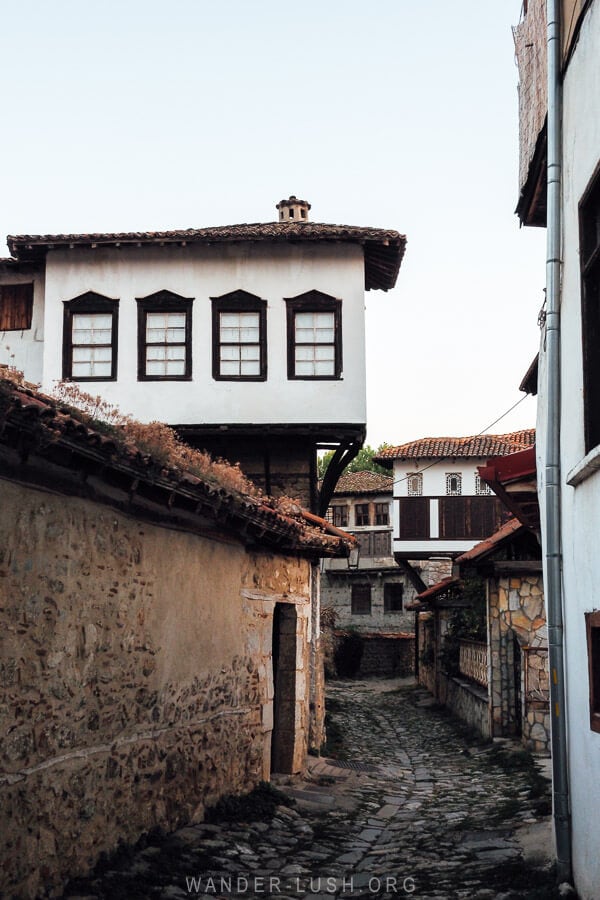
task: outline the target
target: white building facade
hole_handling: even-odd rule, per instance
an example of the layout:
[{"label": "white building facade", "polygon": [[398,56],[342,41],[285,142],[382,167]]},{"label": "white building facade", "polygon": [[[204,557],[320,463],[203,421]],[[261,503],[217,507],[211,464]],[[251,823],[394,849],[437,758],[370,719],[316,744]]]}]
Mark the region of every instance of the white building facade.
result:
[{"label": "white building facade", "polygon": [[310,204],[292,197],[278,204],[279,222],[136,234],[30,235],[8,238],[12,259],[0,261],[0,362],[21,369],[27,379],[50,391],[58,381],[73,381],[143,422],[158,420],[175,426],[184,440],[242,464],[243,470],[271,493],[290,493],[320,512],[328,505],[316,498],[316,452],[320,445],[339,448],[324,489],[330,492],[340,471],[364,441],[366,417],[364,291],[394,287],[406,240],[395,231],[308,222]]},{"label": "white building facade", "polygon": [[[550,592],[547,515],[548,428],[550,416],[559,416],[558,476],[560,557],[562,595],[564,683],[566,710],[558,710],[566,726],[566,754],[570,858],[575,887],[582,900],[600,897],[600,838],[595,824],[600,803],[600,566],[597,537],[600,532],[600,367],[599,335],[600,312],[600,1],[564,0],[557,11],[550,5],[553,35],[558,23],[560,60],[558,78],[549,82],[541,97],[530,85],[546,78],[546,3],[536,0],[527,4],[515,35],[522,93],[539,99],[521,110],[521,197],[518,209],[523,225],[547,225],[560,245],[560,259],[549,259],[549,270],[558,265],[557,309],[559,355],[549,360],[547,320],[542,322],[538,384],[537,463],[547,598]],[[548,109],[547,95],[554,96],[562,100],[549,117],[548,143],[554,134],[549,125],[558,121],[561,135],[556,143],[561,168],[553,167],[550,191],[562,175],[557,220],[546,216],[546,189],[545,116]],[[557,366],[561,401],[550,409],[549,388],[552,367]],[[532,54],[544,64],[533,69],[530,62]],[[554,632],[550,607],[548,613],[551,638]],[[564,822],[557,821],[557,834],[564,832]],[[554,292],[549,279],[548,293]]]},{"label": "white building facade", "polygon": [[452,437],[424,438],[398,446],[384,448],[376,459],[381,464],[393,469],[393,554],[398,559],[409,560],[430,559],[434,557],[451,558],[465,552],[499,528],[505,515],[502,506],[479,476],[478,467],[484,465],[489,457],[510,454],[534,443],[534,433],[533,429],[504,435],[485,435],[456,438]]}]

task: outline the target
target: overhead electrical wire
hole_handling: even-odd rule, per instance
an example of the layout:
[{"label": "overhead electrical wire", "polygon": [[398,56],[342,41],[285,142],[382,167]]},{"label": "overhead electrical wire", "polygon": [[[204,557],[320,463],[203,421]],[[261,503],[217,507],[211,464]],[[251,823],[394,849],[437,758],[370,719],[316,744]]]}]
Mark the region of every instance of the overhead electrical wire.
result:
[{"label": "overhead electrical wire", "polygon": [[[483,435],[520,405],[529,395],[525,394],[517,401],[511,407],[474,435],[471,437],[478,437]],[[452,458],[452,453],[445,456],[439,457],[427,465],[420,468],[418,473],[410,473],[392,482],[392,486],[407,480],[415,474],[420,474],[423,472],[445,460]]]}]

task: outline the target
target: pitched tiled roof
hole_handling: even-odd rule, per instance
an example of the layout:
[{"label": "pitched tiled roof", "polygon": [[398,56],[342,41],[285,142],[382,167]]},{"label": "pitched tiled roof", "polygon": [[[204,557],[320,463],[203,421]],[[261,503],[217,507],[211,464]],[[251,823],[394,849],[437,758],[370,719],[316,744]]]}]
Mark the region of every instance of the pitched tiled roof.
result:
[{"label": "pitched tiled roof", "polygon": [[527,448],[535,444],[535,429],[527,429],[500,435],[485,434],[466,437],[428,437],[397,446],[385,448],[378,453],[374,460],[407,459],[429,459],[442,458],[504,456]]},{"label": "pitched tiled roof", "polygon": [[349,472],[342,475],[338,481],[333,495],[377,493],[392,492],[393,481],[393,477],[366,470],[365,471]]},{"label": "pitched tiled roof", "polygon": [[416,611],[421,609],[423,605],[452,589],[460,586],[461,582],[459,578],[454,576],[449,576],[418,594],[414,601],[406,605],[405,609]]},{"label": "pitched tiled roof", "polygon": [[172,468],[141,452],[137,447],[120,443],[111,436],[80,420],[63,404],[32,389],[0,377],[0,458],[4,476],[32,483],[50,484],[52,488],[112,505],[129,513],[194,532],[206,533],[206,521],[252,545],[263,545],[311,556],[346,556],[355,539],[289,501],[278,504],[222,485],[216,477],[198,475]]},{"label": "pitched tiled roof", "polygon": [[274,222],[211,227],[198,229],[141,232],[8,236],[7,241],[11,253],[19,260],[39,259],[52,249],[72,249],[76,247],[135,246],[149,244],[201,244],[251,242],[287,242],[296,243],[320,241],[361,244],[364,248],[365,264],[365,290],[378,289],[387,290],[394,287],[405,249],[406,237],[393,230],[309,222],[282,223]]},{"label": "pitched tiled roof", "polygon": [[489,537],[480,542],[456,559],[456,563],[463,563],[470,562],[484,557],[495,549],[505,541],[521,530],[525,531],[525,528],[518,519],[512,518],[502,526],[502,527]]}]

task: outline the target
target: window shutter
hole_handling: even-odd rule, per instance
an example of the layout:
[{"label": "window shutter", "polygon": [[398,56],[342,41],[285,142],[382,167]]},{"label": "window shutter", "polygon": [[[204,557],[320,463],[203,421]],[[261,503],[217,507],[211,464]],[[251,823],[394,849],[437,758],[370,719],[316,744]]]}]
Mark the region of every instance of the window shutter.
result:
[{"label": "window shutter", "polygon": [[400,540],[406,540],[429,539],[430,536],[429,509],[430,502],[428,497],[411,497],[400,499]]},{"label": "window shutter", "polygon": [[33,283],[27,284],[0,285],[0,332],[5,331],[27,330],[31,328],[33,304]]}]

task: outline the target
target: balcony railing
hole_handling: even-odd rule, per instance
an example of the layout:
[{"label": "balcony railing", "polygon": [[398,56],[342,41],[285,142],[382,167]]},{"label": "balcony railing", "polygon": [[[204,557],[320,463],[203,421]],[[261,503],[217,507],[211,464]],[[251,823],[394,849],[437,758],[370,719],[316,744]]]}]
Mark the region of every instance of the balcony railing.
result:
[{"label": "balcony railing", "polygon": [[488,657],[487,644],[485,643],[467,640],[461,640],[459,644],[459,670],[461,674],[486,688],[488,684]]}]

